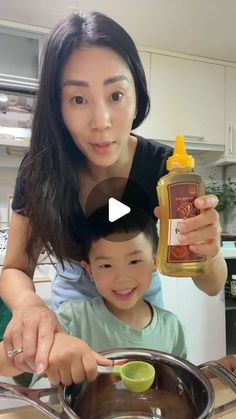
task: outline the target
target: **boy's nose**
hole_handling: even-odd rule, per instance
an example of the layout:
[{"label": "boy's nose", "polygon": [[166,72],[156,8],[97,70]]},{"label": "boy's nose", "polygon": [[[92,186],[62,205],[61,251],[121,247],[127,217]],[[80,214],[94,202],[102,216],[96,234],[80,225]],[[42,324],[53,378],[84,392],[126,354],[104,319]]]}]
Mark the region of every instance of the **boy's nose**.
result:
[{"label": "boy's nose", "polygon": [[110,112],[107,106],[103,104],[99,104],[94,107],[91,118],[91,129],[96,130],[103,131],[110,127],[111,125],[111,117]]},{"label": "boy's nose", "polygon": [[131,279],[127,276],[128,275],[124,273],[120,271],[120,272],[115,273],[113,280],[115,284],[119,283],[124,285],[127,286],[127,284],[131,282]]}]

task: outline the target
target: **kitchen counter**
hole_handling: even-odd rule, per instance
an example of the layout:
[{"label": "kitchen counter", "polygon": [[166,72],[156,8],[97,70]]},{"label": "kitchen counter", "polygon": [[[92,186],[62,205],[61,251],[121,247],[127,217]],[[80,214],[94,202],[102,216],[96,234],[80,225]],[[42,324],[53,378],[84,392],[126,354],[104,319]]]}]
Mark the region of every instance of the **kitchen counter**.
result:
[{"label": "kitchen counter", "polygon": [[[33,407],[29,406],[30,407],[22,407],[14,409],[8,409],[0,411],[0,419],[45,419],[49,417],[39,411]],[[236,399],[236,395],[228,386],[223,383],[216,377],[212,377],[211,380],[216,394],[216,398],[215,405],[216,407],[222,405],[222,404]],[[236,405],[232,412],[226,414],[218,416],[214,415],[213,418],[236,419]]]}]

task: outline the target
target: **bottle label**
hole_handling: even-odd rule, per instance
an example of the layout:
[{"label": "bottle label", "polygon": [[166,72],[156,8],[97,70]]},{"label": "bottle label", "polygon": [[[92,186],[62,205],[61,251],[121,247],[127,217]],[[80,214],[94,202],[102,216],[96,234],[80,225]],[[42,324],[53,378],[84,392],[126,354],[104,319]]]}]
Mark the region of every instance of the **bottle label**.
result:
[{"label": "bottle label", "polygon": [[234,280],[232,281],[231,282],[231,295],[234,297],[236,297],[236,281]]},{"label": "bottle label", "polygon": [[169,220],[168,239],[168,247],[167,262],[184,262],[205,261],[206,257],[202,255],[198,255],[190,250],[188,245],[181,245],[178,239],[178,224],[182,222],[184,219],[193,217],[199,214],[201,211],[194,206],[194,201],[199,195],[199,184],[195,182],[184,181],[176,183],[167,186],[169,201],[169,212],[170,216]]}]

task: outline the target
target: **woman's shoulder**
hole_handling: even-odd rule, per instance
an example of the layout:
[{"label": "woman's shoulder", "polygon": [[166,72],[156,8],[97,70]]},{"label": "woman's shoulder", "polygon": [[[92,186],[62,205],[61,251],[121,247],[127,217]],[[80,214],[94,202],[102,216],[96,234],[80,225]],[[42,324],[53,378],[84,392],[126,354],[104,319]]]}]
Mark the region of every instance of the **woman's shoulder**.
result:
[{"label": "woman's shoulder", "polygon": [[137,142],[137,146],[143,154],[144,153],[148,155],[155,156],[155,155],[159,157],[160,158],[166,158],[171,155],[172,155],[173,151],[172,147],[169,146],[160,142],[160,140],[145,138],[141,136],[137,135],[136,134]]},{"label": "woman's shoulder", "polygon": [[136,136],[137,142],[136,152],[134,157],[131,175],[135,180],[143,178],[143,182],[147,182],[147,188],[152,179],[155,184],[159,178],[167,173],[166,168],[166,161],[169,156],[173,154],[172,148],[167,145],[163,144],[156,140],[150,139],[145,138],[140,136]]}]

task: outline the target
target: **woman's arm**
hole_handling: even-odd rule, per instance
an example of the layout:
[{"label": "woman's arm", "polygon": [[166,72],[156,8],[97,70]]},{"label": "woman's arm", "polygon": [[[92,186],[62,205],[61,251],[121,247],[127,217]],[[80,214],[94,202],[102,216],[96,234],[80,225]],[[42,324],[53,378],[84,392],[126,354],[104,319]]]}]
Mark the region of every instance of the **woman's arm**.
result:
[{"label": "woman's arm", "polygon": [[229,369],[232,373],[236,375],[236,355],[232,354],[228,355],[226,355],[226,356],[216,361],[219,363],[225,367],[225,368]]},{"label": "woman's arm", "polygon": [[[49,309],[35,292],[32,280],[35,268],[35,263],[29,261],[28,257],[25,250],[27,240],[28,222],[28,218],[13,212],[12,214],[7,245],[7,249],[0,281],[0,293],[1,297],[8,306],[12,312],[13,317],[6,329],[4,337],[4,346],[6,352],[15,348],[23,347],[23,353],[18,355],[14,359],[10,360],[10,364],[21,370],[28,371],[43,371],[47,366],[48,357],[54,338],[54,332],[57,330],[62,330],[55,314]],[[36,246],[34,253],[35,261],[38,257],[40,252],[40,246]]]},{"label": "woman's arm", "polygon": [[192,279],[196,286],[207,294],[212,296],[217,295],[224,286],[227,276],[227,265],[220,251],[220,243],[221,227],[219,221],[219,216],[215,208],[218,203],[217,197],[213,195],[206,195],[196,199],[195,202],[196,207],[202,211],[198,216],[184,220],[180,225],[179,230],[180,234],[179,238],[183,244],[188,244],[191,250],[199,254],[206,255],[210,260],[210,269],[209,273],[203,275]]},{"label": "woman's arm", "polygon": [[210,272],[197,278],[193,278],[195,285],[200,289],[206,293],[211,296],[215,296],[223,289],[225,282],[227,278],[227,266],[225,261],[221,253],[219,253],[210,261],[211,265]]}]

